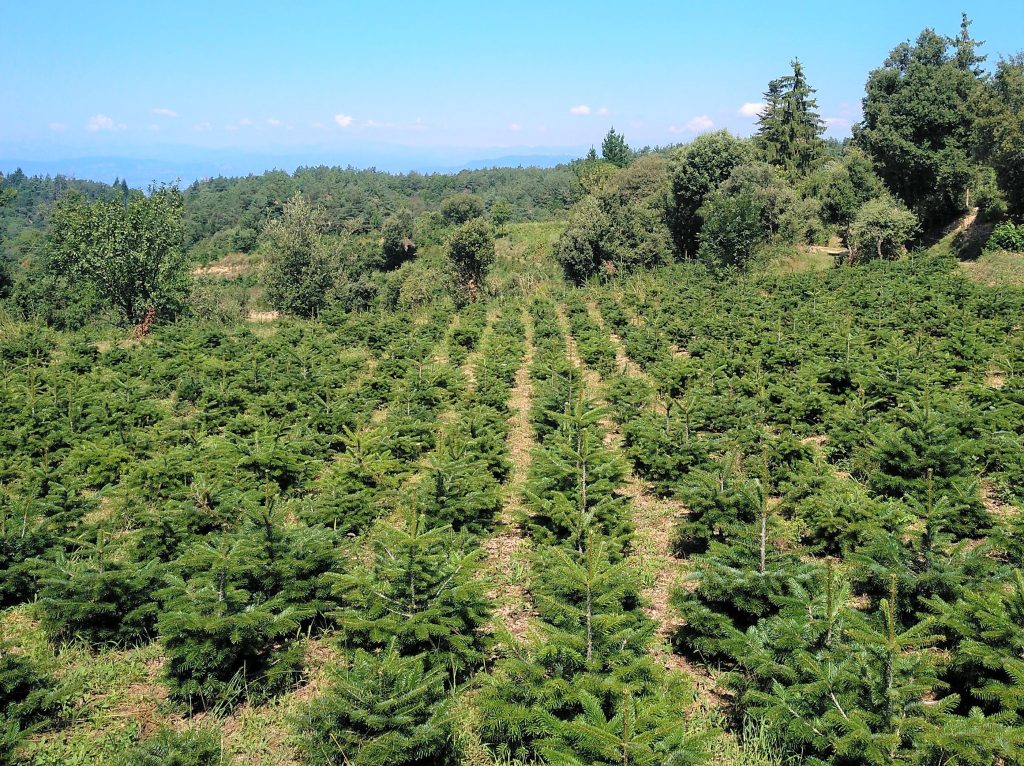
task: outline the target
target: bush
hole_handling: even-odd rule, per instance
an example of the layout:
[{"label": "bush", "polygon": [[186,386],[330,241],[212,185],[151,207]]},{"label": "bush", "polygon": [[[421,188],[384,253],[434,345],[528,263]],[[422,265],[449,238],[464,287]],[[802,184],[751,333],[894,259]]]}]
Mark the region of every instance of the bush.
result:
[{"label": "bush", "polygon": [[1000,250],[1015,252],[1024,252],[1024,225],[1015,225],[1009,221],[995,227],[985,246],[985,250],[990,252]]},{"label": "bush", "polygon": [[850,228],[850,242],[852,250],[858,260],[883,259],[894,259],[905,251],[906,244],[918,229],[917,217],[895,198],[884,196],[870,200],[861,207]]}]

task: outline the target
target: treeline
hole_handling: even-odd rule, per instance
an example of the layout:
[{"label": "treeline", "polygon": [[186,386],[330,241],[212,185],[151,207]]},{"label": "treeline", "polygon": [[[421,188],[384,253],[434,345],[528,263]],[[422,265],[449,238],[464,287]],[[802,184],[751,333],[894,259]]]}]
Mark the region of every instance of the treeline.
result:
[{"label": "treeline", "polygon": [[881,66],[868,75],[862,122],[853,127],[853,138],[838,146],[823,139],[825,125],[818,112],[815,94],[799,61],[793,61],[791,73],[769,82],[756,134],[750,139],[737,138],[724,131],[700,136],[688,145],[660,153],[631,153],[622,136],[610,131],[599,159],[595,151],[574,166],[587,195],[571,212],[569,226],[555,250],[567,277],[578,283],[600,272],[611,273],[696,258],[716,269],[740,268],[800,245],[822,245],[838,241],[846,248],[848,262],[897,256],[918,239],[976,208],[984,221],[1009,220],[1000,228],[1000,244],[1024,239],[1017,225],[1024,210],[1024,55],[1000,59],[992,73],[982,67],[981,43],[970,37],[970,21],[964,15],[958,36],[946,37],[926,28],[914,43],[899,44]]},{"label": "treeline", "polygon": [[493,169],[443,176],[393,175],[370,171],[317,168],[238,179],[219,179],[195,184],[184,192],[170,185],[151,187],[146,195],[123,184],[70,184],[64,179],[27,178],[20,172],[1,182],[3,219],[16,232],[0,262],[0,297],[14,316],[72,329],[100,316],[138,326],[145,315],[164,321],[190,310],[201,313],[211,308],[201,295],[191,294],[190,268],[232,253],[255,254],[253,280],[264,290],[272,308],[301,316],[313,316],[330,305],[347,311],[381,303],[387,307],[419,305],[450,290],[460,304],[476,298],[483,286],[484,269],[494,257],[494,232],[502,233],[507,222],[561,216],[582,193],[574,174],[567,169]]},{"label": "treeline", "polygon": [[284,203],[298,193],[324,210],[334,233],[347,232],[364,233],[378,229],[388,216],[407,208],[415,216],[438,211],[445,198],[458,193],[473,193],[489,211],[496,203],[510,206],[512,220],[537,220],[560,216],[583,194],[574,175],[565,165],[552,169],[530,168],[498,168],[462,171],[455,174],[390,174],[374,170],[320,166],[297,169],[292,175],[278,170],[242,178],[217,178],[194,183],[185,191],[186,205],[185,247],[191,248],[209,239],[207,246],[222,254],[228,250],[249,251],[266,220],[281,214]]}]

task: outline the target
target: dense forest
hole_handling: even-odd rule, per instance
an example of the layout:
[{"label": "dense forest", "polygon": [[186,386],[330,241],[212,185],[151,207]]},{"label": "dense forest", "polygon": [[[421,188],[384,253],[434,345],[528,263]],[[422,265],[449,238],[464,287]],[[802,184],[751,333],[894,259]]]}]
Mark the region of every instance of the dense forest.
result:
[{"label": "dense forest", "polygon": [[0,766],[429,765],[1017,766],[1024,760],[1024,53],[989,62],[966,17],[951,37],[927,28],[868,73],[861,120],[846,141],[826,140],[811,76],[797,59],[767,85],[755,135],[705,132],[687,144],[635,150],[614,127],[584,158],[552,169],[508,168],[425,175],[323,167],[148,188],[13,173],[0,180],[0,690]]}]

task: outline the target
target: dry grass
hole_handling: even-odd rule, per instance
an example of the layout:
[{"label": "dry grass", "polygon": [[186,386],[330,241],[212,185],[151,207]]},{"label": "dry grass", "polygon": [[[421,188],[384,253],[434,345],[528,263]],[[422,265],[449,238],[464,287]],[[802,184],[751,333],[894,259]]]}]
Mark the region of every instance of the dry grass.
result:
[{"label": "dry grass", "polygon": [[231,280],[250,275],[256,270],[256,262],[251,256],[241,253],[231,253],[218,260],[205,265],[194,268],[191,273],[195,277],[199,279],[224,280]]},{"label": "dry grass", "polygon": [[247,321],[259,324],[272,322],[280,318],[280,312],[275,310],[265,311],[257,311],[253,310],[248,312],[246,316]]},{"label": "dry grass", "polygon": [[484,572],[492,586],[487,596],[494,602],[494,621],[505,628],[518,640],[524,640],[536,614],[528,588],[528,580],[530,543],[523,535],[521,521],[526,512],[523,503],[523,488],[528,476],[535,436],[529,419],[532,391],[528,372],[533,360],[533,332],[530,317],[524,312],[525,345],[526,350],[512,389],[509,404],[512,414],[507,442],[511,466],[510,475],[504,486],[504,501],[496,533],[481,542],[485,553]]}]

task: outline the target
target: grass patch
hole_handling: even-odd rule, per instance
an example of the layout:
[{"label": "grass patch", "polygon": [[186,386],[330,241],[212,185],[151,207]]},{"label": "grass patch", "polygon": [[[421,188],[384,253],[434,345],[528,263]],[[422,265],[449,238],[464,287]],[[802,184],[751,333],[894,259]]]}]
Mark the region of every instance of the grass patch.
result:
[{"label": "grass patch", "polygon": [[780,255],[771,261],[766,270],[772,274],[787,274],[825,271],[835,267],[837,257],[845,255],[845,250],[839,249],[829,249],[815,247],[794,249]]},{"label": "grass patch", "polygon": [[1003,251],[984,253],[975,261],[963,261],[959,265],[968,278],[981,284],[992,287],[1024,287],[1024,253],[1014,253]]}]

